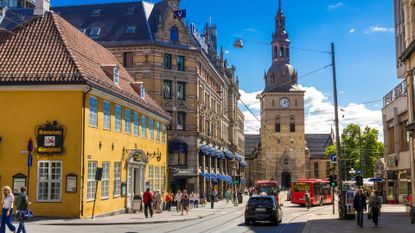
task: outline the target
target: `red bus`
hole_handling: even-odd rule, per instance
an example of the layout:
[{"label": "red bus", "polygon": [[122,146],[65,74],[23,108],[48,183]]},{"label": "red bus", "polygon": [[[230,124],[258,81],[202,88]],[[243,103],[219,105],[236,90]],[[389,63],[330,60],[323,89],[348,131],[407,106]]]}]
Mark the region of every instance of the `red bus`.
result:
[{"label": "red bus", "polygon": [[332,201],[331,187],[330,186],[329,181],[325,180],[315,179],[299,179],[298,181],[292,182],[291,187],[291,203],[296,204],[305,205],[305,201],[304,196],[306,191],[308,191],[310,195],[310,201],[312,206],[315,205],[330,204]]},{"label": "red bus", "polygon": [[278,183],[274,180],[257,180],[255,184],[255,186],[257,194],[265,193],[268,195],[274,195],[276,201],[279,201],[278,192]]}]

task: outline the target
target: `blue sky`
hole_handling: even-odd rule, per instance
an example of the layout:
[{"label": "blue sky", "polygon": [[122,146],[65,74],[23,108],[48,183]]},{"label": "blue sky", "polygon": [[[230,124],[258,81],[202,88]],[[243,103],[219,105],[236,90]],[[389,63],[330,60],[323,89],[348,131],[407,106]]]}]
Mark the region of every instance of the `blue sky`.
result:
[{"label": "blue sky", "polygon": [[[395,64],[395,54],[393,24],[393,0],[282,0],[288,30],[292,47],[329,51],[331,41],[336,44],[339,102],[344,108],[375,100],[381,100],[384,95],[400,82],[397,78]],[[196,24],[200,31],[211,16],[213,23],[217,25],[219,43],[228,52],[226,56],[231,64],[235,65],[240,79],[240,87],[244,93],[252,93],[262,90],[264,86],[263,75],[271,63],[271,35],[274,30],[274,19],[278,6],[278,0],[262,0],[258,1],[236,0],[211,0],[207,1],[193,0],[181,0],[181,8],[187,9],[187,20]],[[312,103],[316,96],[312,96],[306,114],[312,114],[313,108],[317,108],[323,104],[329,105],[332,101],[332,84],[331,67],[320,72],[304,78],[299,81],[302,86],[315,89],[314,93],[322,100]],[[291,62],[297,70],[300,77],[304,74],[331,63],[329,54],[314,53],[291,49]],[[114,2],[118,0],[52,0],[53,6],[106,2]],[[370,112],[366,114],[379,114],[383,102],[377,102],[359,106]],[[246,46],[242,49],[233,49],[234,37],[242,38]],[[249,102],[249,106],[256,110],[257,103]],[[350,121],[361,121],[354,115]],[[380,130],[381,125],[377,122]],[[155,0],[149,2],[158,2]]]}]

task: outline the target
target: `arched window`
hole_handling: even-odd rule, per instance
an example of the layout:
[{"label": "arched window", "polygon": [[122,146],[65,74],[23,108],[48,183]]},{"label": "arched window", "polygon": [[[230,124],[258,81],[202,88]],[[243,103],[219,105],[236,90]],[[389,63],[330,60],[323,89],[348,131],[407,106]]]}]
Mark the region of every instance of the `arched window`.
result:
[{"label": "arched window", "polygon": [[281,46],[280,49],[280,57],[284,57],[284,52],[285,50],[283,46]]},{"label": "arched window", "polygon": [[173,25],[170,29],[170,41],[176,43],[177,43],[179,39],[178,36],[179,38],[178,32],[178,28],[174,26]]},{"label": "arched window", "polygon": [[286,56],[289,57],[290,56],[289,52],[289,48],[287,46],[286,51]]},{"label": "arched window", "polygon": [[275,132],[277,133],[281,132],[281,130],[280,117],[278,114],[275,118]]},{"label": "arched window", "polygon": [[278,48],[276,45],[274,48],[274,58],[278,58]]},{"label": "arched window", "polygon": [[314,163],[314,176],[315,178],[319,178],[319,165],[317,161],[315,162]]},{"label": "arched window", "polygon": [[291,115],[293,116],[290,116],[290,132],[295,132],[295,116]]}]

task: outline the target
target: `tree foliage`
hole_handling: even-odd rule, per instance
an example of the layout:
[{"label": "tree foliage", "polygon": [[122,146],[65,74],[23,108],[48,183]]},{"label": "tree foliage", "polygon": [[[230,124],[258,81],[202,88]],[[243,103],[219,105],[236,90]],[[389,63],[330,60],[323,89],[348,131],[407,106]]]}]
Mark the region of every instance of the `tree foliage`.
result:
[{"label": "tree foliage", "polygon": [[[378,141],[378,130],[366,126],[362,131],[360,126],[356,124],[349,124],[343,131],[341,137],[341,144],[342,152],[341,156],[342,170],[342,176],[345,178],[350,179],[353,174],[348,173],[353,168],[356,172],[362,168],[364,177],[373,177],[374,171],[374,165],[377,160],[383,155],[383,150],[384,146],[383,143]],[[336,148],[335,144],[326,148],[326,154],[328,155],[335,154]]]}]

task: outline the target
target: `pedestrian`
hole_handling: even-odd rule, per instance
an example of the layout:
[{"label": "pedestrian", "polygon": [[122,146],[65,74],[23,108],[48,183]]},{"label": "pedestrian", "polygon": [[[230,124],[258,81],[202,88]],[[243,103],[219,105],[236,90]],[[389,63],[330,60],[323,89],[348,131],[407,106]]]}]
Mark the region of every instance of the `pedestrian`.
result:
[{"label": "pedestrian", "polygon": [[193,208],[194,206],[194,192],[191,192],[189,197],[190,203],[190,204],[189,208]]},{"label": "pedestrian", "polygon": [[203,191],[200,195],[201,206],[204,207],[205,207],[206,201],[206,193]]},{"label": "pedestrian", "polygon": [[363,228],[363,212],[367,210],[366,202],[366,198],[361,189],[357,190],[356,196],[355,194],[353,206],[356,211],[357,221],[358,228],[359,227]]},{"label": "pedestrian", "polygon": [[157,191],[156,194],[156,213],[162,213],[162,209],[163,199],[162,195],[160,191]]},{"label": "pedestrian", "polygon": [[214,188],[212,188],[211,195],[211,209],[215,208],[214,207],[214,204],[216,200],[216,196],[217,196],[216,192]]},{"label": "pedestrian", "polygon": [[17,233],[24,232],[22,233],[26,233],[25,224],[24,220],[25,221],[24,217],[28,210],[28,207],[30,203],[26,192],[26,187],[21,187],[20,190],[21,191],[19,195],[16,198],[16,212],[20,214],[16,214],[16,216],[18,215],[20,216],[18,220],[19,222]]},{"label": "pedestrian", "polygon": [[234,206],[238,206],[238,193],[236,189],[236,187],[233,191],[233,202]]},{"label": "pedestrian", "polygon": [[153,215],[153,207],[152,205],[154,201],[152,192],[151,192],[149,188],[147,188],[146,192],[144,194],[143,199],[145,207],[144,212],[146,218],[148,218],[148,213],[150,210],[150,217],[154,216]]},{"label": "pedestrian", "polygon": [[183,192],[181,200],[181,207],[182,211],[181,215],[183,215],[184,211],[186,211],[186,216],[189,212],[189,195],[188,195],[186,190],[183,190]]},{"label": "pedestrian", "polygon": [[9,186],[5,186],[2,190],[3,190],[2,201],[2,212],[0,229],[0,233],[5,233],[6,231],[6,224],[8,228],[12,232],[16,233],[16,229],[14,225],[12,223],[12,217],[14,201],[14,196]]},{"label": "pedestrian", "polygon": [[227,190],[224,195],[225,199],[226,199],[226,203],[228,204],[230,199],[230,195],[229,190]]},{"label": "pedestrian", "polygon": [[307,190],[304,195],[305,204],[308,212],[309,208],[310,210],[311,204],[310,195],[308,190]]},{"label": "pedestrian", "polygon": [[195,193],[194,208],[198,208],[199,202],[200,201],[199,198],[199,193]]},{"label": "pedestrian", "polygon": [[169,211],[171,210],[172,197],[171,192],[167,192],[165,197],[166,203],[166,210]]},{"label": "pedestrian", "polygon": [[376,225],[374,226],[378,226],[378,218],[380,214],[380,211],[382,203],[381,199],[379,196],[379,192],[377,191],[375,191],[373,196],[370,197],[369,204],[370,212],[369,210],[373,223]]},{"label": "pedestrian", "polygon": [[174,201],[176,205],[176,210],[178,214],[181,209],[180,206],[181,208],[181,201],[182,195],[180,190],[179,189],[174,197]]}]

